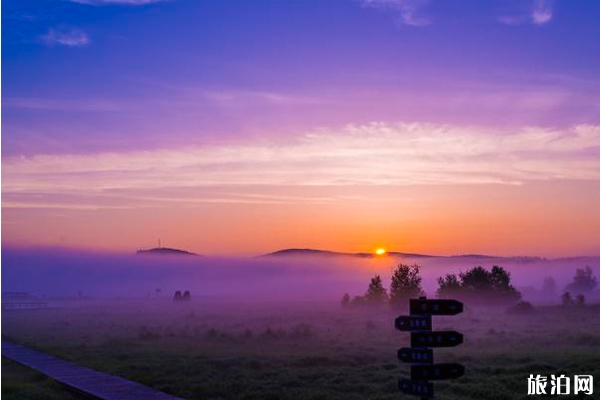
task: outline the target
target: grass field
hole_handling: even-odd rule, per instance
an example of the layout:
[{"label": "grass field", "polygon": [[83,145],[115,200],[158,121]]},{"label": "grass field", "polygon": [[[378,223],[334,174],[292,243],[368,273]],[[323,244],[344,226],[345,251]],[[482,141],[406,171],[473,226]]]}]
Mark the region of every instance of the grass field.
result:
[{"label": "grass field", "polygon": [[89,398],[81,395],[64,387],[57,382],[49,378],[42,374],[2,357],[2,398],[5,400],[84,400]]},{"label": "grass field", "polygon": [[[247,304],[219,304],[196,300],[186,304],[154,300],[105,303],[79,302],[77,306],[43,310],[11,311],[2,313],[3,334],[9,338],[92,368],[122,376],[187,399],[381,399],[416,398],[398,393],[397,377],[408,377],[409,367],[396,359],[396,348],[408,345],[408,334],[393,330],[393,319],[398,313],[387,308],[350,310],[329,303]],[[436,362],[460,362],[466,366],[466,375],[458,380],[436,382],[437,399],[527,399],[527,377],[531,374],[595,375],[594,396],[581,396],[577,398],[596,398],[600,393],[597,381],[600,375],[600,306],[594,305],[583,308],[538,307],[533,315],[508,315],[503,308],[472,308],[467,305],[464,313],[454,317],[434,317],[434,329],[455,329],[465,334],[465,343],[455,348],[435,349]],[[23,379],[17,372],[6,373],[3,362],[2,395],[8,398]],[[53,394],[56,387],[41,380],[35,390],[48,390],[49,398],[72,398]],[[572,396],[556,396],[560,398],[576,398]]]}]

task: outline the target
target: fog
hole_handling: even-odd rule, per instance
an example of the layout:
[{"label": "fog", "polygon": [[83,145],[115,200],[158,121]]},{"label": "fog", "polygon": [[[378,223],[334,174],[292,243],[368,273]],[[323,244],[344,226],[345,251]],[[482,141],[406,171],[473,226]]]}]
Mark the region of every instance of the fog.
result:
[{"label": "fog", "polygon": [[429,296],[435,296],[437,278],[448,273],[458,273],[478,265],[488,268],[496,264],[510,271],[513,285],[520,289],[527,300],[546,300],[538,292],[545,277],[555,278],[558,294],[571,281],[576,269],[590,265],[597,275],[600,270],[600,257],[592,257],[549,260],[539,259],[464,257],[400,258],[390,256],[377,258],[303,256],[299,257],[222,258],[186,256],[144,255],[69,250],[56,248],[40,248],[30,249],[4,248],[2,252],[2,292],[19,291],[39,296],[58,297],[81,296],[98,298],[123,297],[139,298],[150,297],[171,297],[176,290],[189,290],[194,297],[211,297],[236,301],[267,300],[339,300],[344,293],[355,295],[364,294],[371,276],[378,274],[382,276],[385,286],[389,286],[389,279],[392,269],[399,263],[420,265],[424,288]]}]

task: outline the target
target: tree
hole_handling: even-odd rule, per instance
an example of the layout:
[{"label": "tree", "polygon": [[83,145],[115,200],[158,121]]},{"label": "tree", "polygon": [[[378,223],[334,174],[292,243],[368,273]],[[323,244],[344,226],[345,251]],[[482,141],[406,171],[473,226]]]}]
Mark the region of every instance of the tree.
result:
[{"label": "tree", "polygon": [[597,278],[593,274],[593,269],[589,266],[584,267],[586,268],[580,269],[578,268],[572,282],[565,287],[565,291],[568,291],[576,293],[582,293],[589,292],[595,289],[598,283]]},{"label": "tree", "polygon": [[491,271],[491,275],[492,289],[498,294],[502,297],[511,298],[509,299],[518,300],[522,297],[521,296],[520,292],[515,289],[510,283],[510,273],[502,267],[497,266],[493,266]]},{"label": "tree", "polygon": [[349,306],[350,304],[350,295],[347,293],[345,293],[342,298],[341,302],[341,306],[345,308]]},{"label": "tree", "polygon": [[461,285],[464,290],[470,292],[476,293],[481,292],[490,292],[492,288],[491,274],[481,266],[478,266],[471,269],[466,272],[461,272],[459,275],[461,281]]},{"label": "tree", "polygon": [[444,277],[439,277],[438,280],[439,287],[437,292],[438,297],[450,296],[454,296],[461,292],[461,282],[455,274],[448,274]]},{"label": "tree", "polygon": [[581,293],[576,296],[576,302],[577,306],[581,307],[585,306],[585,296]]},{"label": "tree", "polygon": [[557,286],[555,280],[551,277],[546,277],[543,282],[542,288],[541,289],[541,293],[544,297],[549,298],[553,298],[553,300],[556,296]]},{"label": "tree", "polygon": [[437,292],[439,296],[450,296],[488,302],[511,301],[515,301],[521,299],[521,294],[510,284],[510,273],[503,268],[498,266],[493,266],[490,272],[481,266],[477,266],[465,272],[461,272],[458,276],[451,274],[438,278],[439,287]]},{"label": "tree", "polygon": [[561,297],[562,303],[563,306],[567,307],[572,305],[572,298],[569,292],[565,292]]},{"label": "tree", "polygon": [[390,293],[390,304],[395,307],[399,307],[408,299],[425,295],[421,285],[422,279],[419,274],[420,268],[417,264],[411,265],[399,264],[394,271],[391,278]]},{"label": "tree", "polygon": [[375,304],[379,304],[384,303],[387,299],[387,294],[386,290],[383,286],[381,276],[377,275],[372,278],[364,298],[370,303]]}]

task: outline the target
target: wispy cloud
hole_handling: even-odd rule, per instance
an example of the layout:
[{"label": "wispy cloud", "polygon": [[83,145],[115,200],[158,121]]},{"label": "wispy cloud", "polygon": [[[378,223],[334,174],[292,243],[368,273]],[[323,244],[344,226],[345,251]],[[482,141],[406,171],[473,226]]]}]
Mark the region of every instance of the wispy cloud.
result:
[{"label": "wispy cloud", "polygon": [[582,125],[563,130],[532,127],[513,132],[461,126],[426,124],[390,124],[378,122],[364,125],[352,125],[340,130],[323,129],[311,132],[285,144],[268,141],[261,143],[255,141],[224,145],[213,144],[201,147],[113,153],[4,157],[2,161],[2,189],[6,207],[14,203],[23,208],[25,203],[57,204],[56,199],[47,197],[67,195],[84,198],[90,194],[119,193],[129,196],[142,191],[147,202],[155,195],[158,202],[190,199],[189,193],[210,188],[224,188],[208,202],[244,202],[289,201],[281,198],[252,198],[234,194],[238,188],[253,186],[267,187],[340,186],[380,185],[385,186],[432,184],[521,184],[529,181],[568,180],[600,180],[600,126]]},{"label": "wispy cloud", "polygon": [[531,17],[534,24],[538,25],[542,25],[548,23],[552,19],[553,15],[553,11],[552,2],[549,0],[535,0],[534,5]]},{"label": "wispy cloud", "polygon": [[82,4],[95,5],[118,5],[135,6],[139,6],[157,3],[161,2],[170,1],[168,0],[71,0],[69,1]]},{"label": "wispy cloud", "polygon": [[524,16],[500,16],[499,18],[498,16],[498,21],[503,24],[508,25],[518,26],[527,23],[527,18]]},{"label": "wispy cloud", "polygon": [[329,104],[333,101],[317,97],[301,95],[262,91],[216,90],[214,91],[201,91],[200,95],[215,103],[225,106],[237,106],[261,104],[278,106],[295,105],[310,105]]},{"label": "wispy cloud", "polygon": [[56,100],[58,99],[36,98],[21,98],[10,97],[1,99],[3,108],[11,108],[46,111],[121,111],[132,107],[131,103],[110,100],[68,99]]},{"label": "wispy cloud", "polygon": [[530,12],[518,15],[504,16],[499,16],[498,21],[503,24],[517,26],[529,23],[540,26],[546,24],[552,20],[553,16],[553,0],[533,0]]},{"label": "wispy cloud", "polygon": [[57,27],[53,28],[50,28],[47,33],[41,36],[40,38],[46,45],[51,46],[59,45],[69,47],[80,47],[87,46],[90,42],[90,38],[88,34],[79,28],[69,27]]},{"label": "wispy cloud", "polygon": [[362,4],[364,7],[368,7],[395,12],[399,14],[399,22],[406,25],[422,27],[423,26],[427,26],[431,24],[431,20],[423,15],[420,15],[422,7],[426,4],[428,0],[362,0]]}]

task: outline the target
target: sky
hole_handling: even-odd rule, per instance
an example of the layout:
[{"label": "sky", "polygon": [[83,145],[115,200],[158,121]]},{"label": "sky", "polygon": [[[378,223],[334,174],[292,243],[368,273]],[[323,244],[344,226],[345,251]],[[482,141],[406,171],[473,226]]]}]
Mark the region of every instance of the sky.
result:
[{"label": "sky", "polygon": [[221,1],[149,0],[2,1],[2,246],[53,246],[128,252],[161,244],[209,255],[255,255],[293,246],[345,251],[371,251],[381,246],[396,251],[447,254],[538,255],[552,257],[600,254],[600,28],[600,1],[592,0],[467,0]]}]

